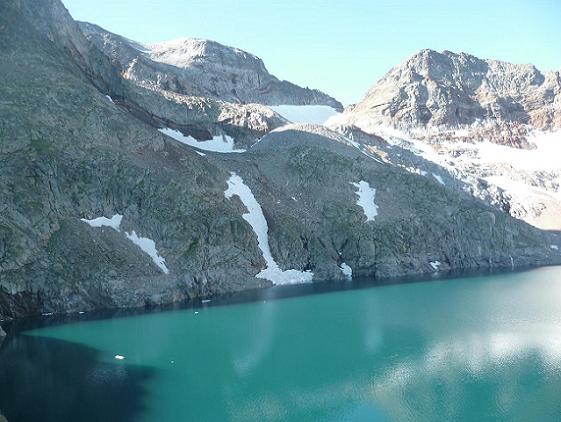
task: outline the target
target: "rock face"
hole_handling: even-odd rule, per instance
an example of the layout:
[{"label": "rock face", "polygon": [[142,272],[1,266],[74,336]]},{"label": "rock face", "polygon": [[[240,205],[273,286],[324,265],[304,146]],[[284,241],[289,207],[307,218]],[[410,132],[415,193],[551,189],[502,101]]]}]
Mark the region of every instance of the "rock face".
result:
[{"label": "rock face", "polygon": [[[400,65],[392,69],[370,89],[360,103],[348,110],[346,122],[362,128],[379,125],[414,131],[420,136],[424,130],[427,137],[442,139],[488,139],[493,142],[517,146],[527,145],[528,125],[535,129],[548,130],[561,127],[561,78],[559,72],[551,72],[543,74],[532,65],[518,65],[492,60],[483,60],[464,53],[458,54],[447,51],[441,53],[431,50],[423,50]],[[450,130],[462,128],[464,132]]]},{"label": "rock face", "polygon": [[561,80],[559,72],[540,73],[533,65],[518,65],[490,60],[482,60],[468,54],[423,50],[392,70],[368,91],[364,99],[357,105],[349,108],[341,115],[330,119],[328,125],[345,133],[366,134],[384,138],[388,145],[401,148],[386,151],[390,162],[402,162],[399,150],[406,149],[425,161],[429,161],[443,169],[468,191],[515,216],[543,229],[561,230],[561,163],[552,159],[561,153]]},{"label": "rock face", "polygon": [[[224,292],[272,285],[271,279],[257,277],[270,263],[257,233],[266,233],[272,257],[281,271],[294,270],[312,275],[314,281],[347,279],[350,268],[355,276],[384,277],[461,268],[507,267],[561,262],[561,254],[550,246],[561,241],[467,195],[400,168],[363,144],[322,126],[306,125],[282,126],[285,122],[264,106],[234,104],[142,87],[120,76],[120,70],[85,37],[58,0],[11,0],[0,3],[0,208],[0,319],[49,312],[73,312],[100,308],[150,306]],[[204,153],[160,133],[163,126],[202,138],[220,133],[262,139],[242,154]],[[240,195],[226,195],[233,172],[239,176],[261,209],[266,228],[255,226]],[[362,198],[357,186],[370,194]]]},{"label": "rock face", "polygon": [[185,38],[154,44],[142,44],[109,32],[96,25],[81,21],[80,26],[87,38],[108,55],[124,77],[143,86],[174,92],[184,95],[207,97],[237,103],[257,103],[271,105],[323,105],[330,106],[337,110],[342,110],[342,105],[333,98],[317,90],[303,88],[286,81],[281,81],[268,72],[262,60],[251,54],[236,48],[225,46],[214,41],[190,38]]}]

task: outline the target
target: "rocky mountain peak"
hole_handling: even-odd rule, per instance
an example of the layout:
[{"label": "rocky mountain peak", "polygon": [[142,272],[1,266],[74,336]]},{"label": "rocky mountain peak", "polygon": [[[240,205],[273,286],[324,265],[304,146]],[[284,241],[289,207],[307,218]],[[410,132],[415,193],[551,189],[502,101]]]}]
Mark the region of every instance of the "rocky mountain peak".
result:
[{"label": "rocky mountain peak", "polygon": [[252,54],[237,48],[226,46],[217,42],[204,39],[183,37],[177,39],[151,44],[144,44],[146,51],[152,60],[168,64],[182,68],[186,68],[208,62],[219,63],[231,66],[239,66],[256,70],[266,73],[267,71],[261,59]]},{"label": "rocky mountain peak", "polygon": [[96,25],[81,22],[80,27],[88,39],[109,57],[120,70],[124,77],[140,85],[185,95],[206,97],[236,103],[258,103],[268,105],[327,105],[339,111],[344,107],[337,100],[318,90],[301,87],[287,81],[280,80],[268,72],[262,60],[254,55],[237,48],[226,46],[215,41],[193,38],[183,38],[151,44],[143,44],[109,32]]},{"label": "rocky mountain peak", "polygon": [[[439,52],[425,48],[392,69],[368,91],[363,100],[338,119],[338,123],[353,124],[368,131],[368,126],[387,126],[407,131],[431,129],[431,137],[436,129],[461,129],[472,135],[470,128],[476,127],[481,140],[488,139],[497,143],[506,143],[519,147],[527,146],[528,128],[547,130],[561,127],[561,84],[558,72],[543,73],[530,63],[521,65],[495,60],[485,60],[466,53]],[[490,130],[481,131],[482,126]],[[506,131],[508,136],[500,135]]]},{"label": "rocky mountain peak", "polygon": [[[441,52],[426,49],[420,51],[392,69],[369,90],[362,101],[339,116],[330,119],[329,126],[357,137],[365,137],[371,145],[377,143],[363,135],[377,135],[413,153],[416,158],[421,157],[428,163],[402,164],[409,169],[431,175],[430,165],[438,164],[463,183],[465,189],[515,216],[544,229],[559,229],[561,168],[557,163],[549,163],[549,157],[557,156],[561,143],[561,80],[558,72],[542,73],[532,64],[516,64],[495,60],[481,59],[467,53]],[[394,162],[402,162],[403,151],[388,147],[387,156]],[[497,187],[505,193],[506,199],[495,193]]]}]

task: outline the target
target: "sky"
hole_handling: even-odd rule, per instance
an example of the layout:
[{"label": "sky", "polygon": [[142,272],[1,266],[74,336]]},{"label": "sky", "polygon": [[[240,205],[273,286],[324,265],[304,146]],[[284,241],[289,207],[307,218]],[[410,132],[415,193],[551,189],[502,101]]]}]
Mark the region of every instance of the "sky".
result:
[{"label": "sky", "polygon": [[279,78],[326,92],[345,104],[358,102],[368,89],[390,69],[423,48],[469,53],[479,57],[503,60],[515,63],[532,63],[542,71],[561,70],[561,0],[345,0],[62,0],[74,18],[98,24],[108,30],[141,42],[155,42],[184,37],[206,38],[245,50],[261,58],[270,72]]}]

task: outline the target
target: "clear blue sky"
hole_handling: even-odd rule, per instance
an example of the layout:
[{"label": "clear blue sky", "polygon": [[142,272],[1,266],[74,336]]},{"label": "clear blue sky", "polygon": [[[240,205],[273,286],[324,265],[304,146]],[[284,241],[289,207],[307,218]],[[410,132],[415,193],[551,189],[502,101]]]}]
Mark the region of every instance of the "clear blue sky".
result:
[{"label": "clear blue sky", "polygon": [[422,48],[468,52],[482,58],[493,58],[519,63],[532,63],[542,70],[559,70],[561,66],[561,0],[346,0],[127,0],[62,0],[75,19],[93,22],[111,31],[141,42],[153,42],[188,36],[210,39],[246,50],[262,58],[270,72],[281,78],[306,86],[320,89],[334,96],[345,104],[358,101],[370,86],[392,67]]}]

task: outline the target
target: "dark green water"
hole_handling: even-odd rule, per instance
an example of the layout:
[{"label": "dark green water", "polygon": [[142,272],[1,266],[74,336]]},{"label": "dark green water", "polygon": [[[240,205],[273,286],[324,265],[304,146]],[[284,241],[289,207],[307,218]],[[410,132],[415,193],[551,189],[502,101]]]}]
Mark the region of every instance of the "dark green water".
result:
[{"label": "dark green water", "polygon": [[[147,314],[138,316],[74,323],[32,330],[11,340],[0,353],[0,375],[4,377],[0,391],[0,407],[11,422],[24,420],[265,421],[561,421],[561,267],[549,267],[521,273],[387,286],[233,305]],[[41,404],[35,411],[29,407],[29,401]],[[116,360],[115,355],[125,355],[125,360]]]}]

